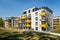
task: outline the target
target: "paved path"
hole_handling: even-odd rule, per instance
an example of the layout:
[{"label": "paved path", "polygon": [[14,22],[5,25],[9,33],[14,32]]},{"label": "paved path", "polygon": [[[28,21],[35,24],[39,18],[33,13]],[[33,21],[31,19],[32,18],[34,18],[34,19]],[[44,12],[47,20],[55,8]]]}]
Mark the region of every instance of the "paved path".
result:
[{"label": "paved path", "polygon": [[34,32],[39,32],[49,34],[60,36],[60,33],[55,33],[44,31],[36,31]]}]

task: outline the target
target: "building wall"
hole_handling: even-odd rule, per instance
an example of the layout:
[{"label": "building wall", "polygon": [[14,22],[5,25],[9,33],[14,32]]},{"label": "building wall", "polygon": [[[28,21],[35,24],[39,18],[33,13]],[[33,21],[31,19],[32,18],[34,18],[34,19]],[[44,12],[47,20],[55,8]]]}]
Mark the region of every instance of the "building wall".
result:
[{"label": "building wall", "polygon": [[5,28],[11,27],[11,25],[10,21],[6,20],[5,19],[4,25],[5,23]]},{"label": "building wall", "polygon": [[60,27],[60,16],[54,16],[53,19],[53,28],[55,29],[59,27]]},{"label": "building wall", "polygon": [[6,20],[5,22],[4,25],[5,23],[5,28],[8,28],[8,22]]}]

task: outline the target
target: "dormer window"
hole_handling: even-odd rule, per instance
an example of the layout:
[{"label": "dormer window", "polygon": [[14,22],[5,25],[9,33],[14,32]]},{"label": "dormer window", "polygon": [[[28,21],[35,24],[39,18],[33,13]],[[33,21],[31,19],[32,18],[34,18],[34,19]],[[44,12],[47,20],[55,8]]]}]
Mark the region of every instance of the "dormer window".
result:
[{"label": "dormer window", "polygon": [[37,10],[37,8],[35,8],[31,10],[33,11],[33,12]]},{"label": "dormer window", "polygon": [[30,13],[30,10],[28,10],[28,13]]},{"label": "dormer window", "polygon": [[22,13],[24,14],[28,13],[26,12],[26,11]]},{"label": "dormer window", "polygon": [[35,10],[36,9],[33,9],[33,13]]}]

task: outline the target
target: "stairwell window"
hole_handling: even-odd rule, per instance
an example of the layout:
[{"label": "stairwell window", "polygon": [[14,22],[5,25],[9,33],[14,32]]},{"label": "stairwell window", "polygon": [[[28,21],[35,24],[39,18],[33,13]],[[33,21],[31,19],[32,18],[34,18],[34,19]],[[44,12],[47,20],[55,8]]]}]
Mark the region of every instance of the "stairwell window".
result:
[{"label": "stairwell window", "polygon": [[37,21],[35,25],[36,25],[37,27],[38,23]]},{"label": "stairwell window", "polygon": [[30,10],[28,10],[28,13],[30,13]]},{"label": "stairwell window", "polygon": [[36,20],[37,22],[38,18],[37,16],[35,20]]},{"label": "stairwell window", "polygon": [[29,14],[29,17],[31,17],[31,14]]},{"label": "stairwell window", "polygon": [[38,27],[36,27],[36,30],[38,30]]},{"label": "stairwell window", "polygon": [[36,17],[38,14],[38,12],[36,12],[35,15]]}]

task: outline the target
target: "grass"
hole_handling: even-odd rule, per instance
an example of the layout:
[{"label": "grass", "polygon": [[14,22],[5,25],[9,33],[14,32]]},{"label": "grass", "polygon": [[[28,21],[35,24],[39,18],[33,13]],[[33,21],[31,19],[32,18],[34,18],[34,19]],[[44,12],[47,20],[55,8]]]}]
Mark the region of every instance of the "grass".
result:
[{"label": "grass", "polygon": [[3,40],[60,40],[60,37],[58,36],[48,34],[42,33],[31,31],[20,30],[9,28],[0,28],[0,39]]},{"label": "grass", "polygon": [[60,33],[60,27],[58,27],[56,28],[51,30],[51,32],[58,33]]}]

